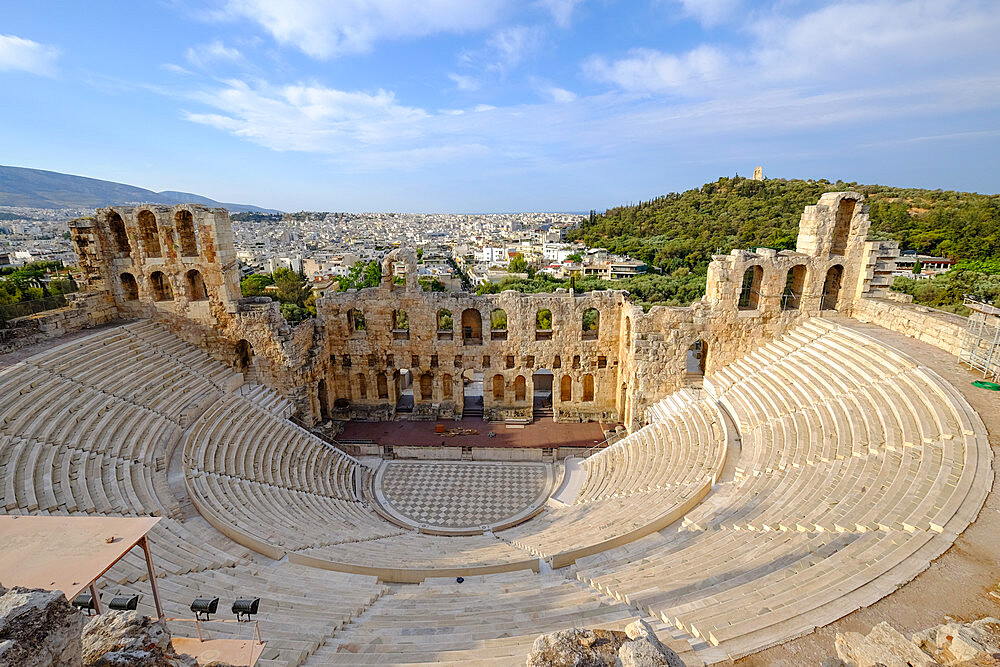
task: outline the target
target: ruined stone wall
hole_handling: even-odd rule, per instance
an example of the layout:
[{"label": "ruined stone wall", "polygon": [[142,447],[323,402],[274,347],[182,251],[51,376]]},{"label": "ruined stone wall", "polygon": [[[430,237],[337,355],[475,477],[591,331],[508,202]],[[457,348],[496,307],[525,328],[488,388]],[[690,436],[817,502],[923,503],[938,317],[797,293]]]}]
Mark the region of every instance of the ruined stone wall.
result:
[{"label": "ruined stone wall", "polygon": [[118,312],[111,297],[106,292],[80,292],[66,295],[67,306],[60,308],[10,320],[4,329],[0,329],[0,354],[5,354],[24,347],[50,339],[58,338],[68,333],[101,325],[118,320]]},{"label": "ruined stone wall", "polygon": [[893,299],[861,298],[854,303],[850,315],[863,322],[868,322],[935,346],[955,356],[960,354],[968,319],[961,316],[903,302]]}]

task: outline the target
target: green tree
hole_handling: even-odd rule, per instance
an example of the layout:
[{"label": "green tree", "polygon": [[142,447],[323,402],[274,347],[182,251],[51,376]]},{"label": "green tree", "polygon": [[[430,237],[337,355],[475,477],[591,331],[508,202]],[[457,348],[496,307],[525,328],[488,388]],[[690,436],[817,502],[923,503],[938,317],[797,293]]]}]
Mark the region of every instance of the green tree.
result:
[{"label": "green tree", "polygon": [[528,264],[522,253],[515,253],[508,265],[508,270],[513,273],[526,273],[528,269]]},{"label": "green tree", "polygon": [[432,276],[424,276],[419,278],[418,282],[424,291],[439,292],[444,292],[446,288],[444,284],[437,278]]},{"label": "green tree", "polygon": [[253,297],[262,295],[266,287],[273,284],[274,282],[270,274],[252,274],[241,280],[241,292],[244,297]]},{"label": "green tree", "polygon": [[568,255],[566,259],[571,262],[575,262],[578,263],[582,262],[582,254],[578,252]]},{"label": "green tree", "polygon": [[912,273],[918,275],[922,273],[922,264],[918,257],[915,262],[912,269]]}]

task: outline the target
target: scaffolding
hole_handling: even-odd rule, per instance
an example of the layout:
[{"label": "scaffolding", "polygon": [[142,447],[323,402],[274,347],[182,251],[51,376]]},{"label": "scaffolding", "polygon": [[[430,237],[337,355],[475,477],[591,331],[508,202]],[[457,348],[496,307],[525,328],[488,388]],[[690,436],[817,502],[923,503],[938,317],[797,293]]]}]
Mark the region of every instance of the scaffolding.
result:
[{"label": "scaffolding", "polygon": [[985,379],[1000,381],[1000,308],[990,303],[965,295],[964,305],[971,310],[959,359],[959,361],[973,370],[981,372]]}]

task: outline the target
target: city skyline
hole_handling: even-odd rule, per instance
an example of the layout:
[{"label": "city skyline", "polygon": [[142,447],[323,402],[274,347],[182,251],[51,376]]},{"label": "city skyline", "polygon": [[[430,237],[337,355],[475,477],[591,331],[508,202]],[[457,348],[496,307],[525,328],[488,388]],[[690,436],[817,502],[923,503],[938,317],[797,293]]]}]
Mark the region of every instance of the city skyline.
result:
[{"label": "city skyline", "polygon": [[355,3],[253,0],[175,1],[121,8],[110,3],[9,6],[0,29],[0,75],[9,103],[0,107],[2,162],[285,210],[392,211],[420,213],[597,210],[685,189],[763,165],[766,176],[993,192],[1000,145],[1000,51],[991,36],[1000,28],[1000,12],[993,3],[977,1],[774,2],[761,4],[735,0],[655,0],[639,3],[562,0],[406,3],[383,0]]}]

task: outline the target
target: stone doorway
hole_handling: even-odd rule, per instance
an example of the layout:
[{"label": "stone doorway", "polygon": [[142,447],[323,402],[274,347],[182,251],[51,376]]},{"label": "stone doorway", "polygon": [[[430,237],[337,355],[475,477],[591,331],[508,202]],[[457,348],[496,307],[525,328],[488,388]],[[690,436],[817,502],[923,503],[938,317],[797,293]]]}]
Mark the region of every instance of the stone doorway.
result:
[{"label": "stone doorway", "polygon": [[462,373],[463,395],[463,417],[482,417],[484,413],[483,384],[485,374],[469,369]]},{"label": "stone doorway", "polygon": [[549,369],[539,369],[532,374],[532,386],[533,416],[535,420],[542,419],[554,419],[552,395],[554,375]]},{"label": "stone doorway", "polygon": [[414,406],[414,400],[413,377],[409,369],[400,369],[394,373],[395,390],[396,398],[396,413],[412,413]]}]

